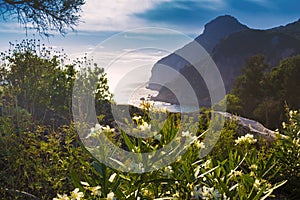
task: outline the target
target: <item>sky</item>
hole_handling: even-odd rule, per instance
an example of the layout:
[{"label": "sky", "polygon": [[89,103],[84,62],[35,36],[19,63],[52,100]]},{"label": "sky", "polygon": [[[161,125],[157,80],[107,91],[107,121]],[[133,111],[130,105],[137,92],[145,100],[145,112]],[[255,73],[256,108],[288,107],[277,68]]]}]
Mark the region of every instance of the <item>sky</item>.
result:
[{"label": "sky", "polygon": [[[109,83],[115,83],[109,87],[115,88],[123,80],[133,77],[141,77],[141,70],[148,69],[147,75],[143,79],[148,81],[151,69],[155,62],[166,55],[183,46],[202,33],[204,29],[204,25],[218,16],[227,14],[235,17],[242,23],[251,28],[260,29],[267,29],[296,21],[300,18],[299,5],[299,0],[86,0],[85,4],[82,8],[81,17],[81,21],[77,27],[75,32],[70,31],[64,36],[57,34],[48,38],[42,39],[42,42],[56,50],[64,49],[71,59],[82,57],[86,53],[99,61],[100,65],[107,67],[105,71],[111,71],[114,76],[108,78],[114,80]],[[25,38],[39,38],[38,34],[28,31],[26,36],[26,30],[19,24],[12,20],[4,21],[0,19],[0,52],[8,50],[9,46],[9,41],[15,43]]]},{"label": "sky", "polygon": [[[298,20],[300,16],[298,0],[86,0],[86,4],[83,7],[81,22],[76,28],[76,32],[70,32],[64,37],[59,34],[44,40],[45,44],[59,49],[64,47],[65,51],[75,57],[83,54],[83,52],[90,52],[99,44],[110,37],[123,31],[146,27],[155,27],[171,29],[182,33],[192,38],[202,33],[205,24],[219,15],[229,14],[235,17],[242,23],[252,28],[265,29],[289,23]],[[7,50],[9,46],[8,41],[16,42],[26,37],[26,31],[18,24],[8,20],[7,22],[0,21],[0,51]],[[28,32],[28,37],[32,37],[33,32]]]}]

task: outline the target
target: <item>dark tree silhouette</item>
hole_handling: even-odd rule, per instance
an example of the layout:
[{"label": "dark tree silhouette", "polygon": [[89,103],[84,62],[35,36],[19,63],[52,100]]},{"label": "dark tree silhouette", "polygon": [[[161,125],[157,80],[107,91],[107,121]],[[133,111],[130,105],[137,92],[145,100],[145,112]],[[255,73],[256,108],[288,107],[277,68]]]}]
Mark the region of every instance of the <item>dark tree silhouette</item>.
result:
[{"label": "dark tree silhouette", "polygon": [[81,8],[85,1],[86,0],[0,0],[0,13],[1,17],[5,20],[11,19],[16,20],[27,29],[29,28],[36,29],[38,33],[43,35],[48,36],[50,31],[57,31],[61,34],[65,34],[67,29],[75,30],[74,28],[79,22]]}]

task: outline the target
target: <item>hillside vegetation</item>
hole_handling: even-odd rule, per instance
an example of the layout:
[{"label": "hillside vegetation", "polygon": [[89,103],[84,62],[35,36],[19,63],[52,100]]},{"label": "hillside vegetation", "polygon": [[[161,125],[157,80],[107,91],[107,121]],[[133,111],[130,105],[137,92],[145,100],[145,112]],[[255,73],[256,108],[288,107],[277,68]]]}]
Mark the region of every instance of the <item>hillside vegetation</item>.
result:
[{"label": "hillside vegetation", "polygon": [[[110,114],[106,109],[108,104],[114,104],[111,100],[112,95],[108,92],[107,81],[104,70],[100,68],[93,69],[94,63],[86,58],[76,60],[68,65],[66,55],[54,51],[34,40],[26,40],[19,44],[13,44],[11,51],[2,53],[1,70],[0,149],[0,199],[7,199],[152,199],[259,199],[276,198],[300,199],[299,187],[300,169],[299,164],[300,144],[299,140],[300,126],[300,114],[296,111],[286,111],[288,116],[280,128],[280,133],[288,137],[279,137],[271,144],[250,134],[241,136],[236,134],[236,124],[234,120],[226,122],[220,133],[220,138],[208,156],[202,157],[202,153],[213,141],[205,138],[210,132],[209,126],[211,114],[209,110],[202,110],[197,118],[187,115],[182,115],[154,109],[145,101],[142,109],[131,110],[133,130],[152,132],[155,125],[162,128],[154,136],[147,138],[134,137],[115,126],[105,114]],[[258,56],[247,61],[253,68],[245,68],[245,73],[237,82],[231,97],[239,103],[246,99],[245,95],[249,93],[249,99],[242,104],[236,104],[231,100],[231,109],[236,112],[247,112],[248,105],[263,114],[267,113],[268,119],[278,121],[269,112],[271,108],[267,109],[269,105],[279,109],[285,101],[292,109],[300,97],[294,94],[299,86],[297,76],[299,69],[299,56],[284,60],[278,68],[268,72],[263,57]],[[88,86],[93,81],[97,82],[94,95],[85,98],[94,98],[100,124],[92,124],[93,128],[88,130],[86,140],[97,145],[88,152],[77,135],[75,125],[72,120],[72,90],[75,77],[83,77],[81,85]],[[173,148],[167,150],[154,157],[147,158],[147,166],[140,165],[126,157],[116,162],[121,166],[141,172],[135,173],[119,171],[105,165],[94,158],[89,152],[95,152],[103,156],[107,150],[100,139],[104,134],[115,146],[129,152],[139,153],[156,151],[164,147],[172,141]],[[176,156],[174,161],[159,169],[147,172],[147,167],[157,159],[169,155]],[[162,123],[158,119],[163,115],[168,116]],[[79,71],[83,66],[88,66],[86,71]],[[273,89],[277,91],[276,96],[271,96]],[[281,106],[270,103],[272,99]]]}]

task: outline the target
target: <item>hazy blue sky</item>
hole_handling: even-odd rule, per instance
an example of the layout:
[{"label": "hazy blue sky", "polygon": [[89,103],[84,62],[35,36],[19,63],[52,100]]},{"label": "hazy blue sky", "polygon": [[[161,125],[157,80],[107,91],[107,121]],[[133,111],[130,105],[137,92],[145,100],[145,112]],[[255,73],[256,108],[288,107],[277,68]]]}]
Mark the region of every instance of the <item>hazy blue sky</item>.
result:
[{"label": "hazy blue sky", "polygon": [[[70,54],[74,56],[82,55],[83,52],[88,52],[94,49],[97,44],[117,33],[130,29],[145,27],[158,27],[167,28],[182,32],[193,38],[201,33],[205,24],[219,15],[229,14],[235,17],[242,23],[254,28],[265,29],[295,21],[300,18],[299,6],[300,4],[298,0],[87,0],[83,8],[82,20],[75,33],[70,32],[64,37],[57,35],[44,41],[45,44],[57,48],[64,48]],[[0,20],[0,51],[5,51],[8,47],[8,42],[22,39],[26,37],[24,29],[18,24],[11,21],[4,22]],[[29,32],[28,37],[32,37],[32,33]]]},{"label": "hazy blue sky", "polygon": [[[234,16],[242,23],[252,28],[261,29],[266,29],[296,21],[300,18],[299,5],[299,0],[86,0],[86,4],[83,7],[81,22],[77,28],[77,32],[70,32],[64,37],[58,34],[43,41],[47,46],[51,46],[56,50],[64,49],[71,59],[81,57],[86,53],[92,56],[94,60],[99,66],[104,67],[108,75],[110,89],[114,94],[115,99],[119,102],[129,102],[128,99],[132,99],[138,88],[144,87],[150,76],[152,67],[155,62],[164,56],[186,44],[198,35],[202,33],[205,24],[218,16],[228,14]],[[9,41],[14,42],[26,38],[26,31],[18,24],[13,21],[7,21],[5,22],[0,20],[0,51],[6,51],[9,47]],[[28,31],[28,37],[32,38],[34,32]],[[146,27],[157,27],[157,29],[142,29]],[[125,33],[121,32],[131,30]]]}]

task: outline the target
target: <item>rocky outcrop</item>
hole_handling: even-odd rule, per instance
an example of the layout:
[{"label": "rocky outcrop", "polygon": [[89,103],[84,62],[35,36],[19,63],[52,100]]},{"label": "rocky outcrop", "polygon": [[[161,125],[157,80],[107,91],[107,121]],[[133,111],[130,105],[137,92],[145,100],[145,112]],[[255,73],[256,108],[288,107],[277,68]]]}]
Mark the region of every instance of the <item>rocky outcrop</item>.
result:
[{"label": "rocky outcrop", "polygon": [[[239,23],[237,19],[233,17],[228,15],[218,17],[207,24],[206,23],[203,33],[194,40],[199,43],[208,53],[211,53],[217,43],[218,44],[221,40],[223,40],[231,34],[240,31],[249,29],[248,27],[240,23]],[[156,63],[152,69],[152,75],[149,82],[148,88],[154,90],[160,90],[162,85],[153,84],[159,81],[161,82],[162,78],[164,78],[166,83],[175,78],[175,76],[171,76],[168,73],[164,74],[162,70],[159,69],[163,66],[168,66],[178,71],[186,66],[190,64],[189,62],[177,54],[180,51],[185,51],[185,49],[189,49],[193,45],[192,42],[182,48],[167,56],[163,58]],[[197,58],[199,55],[195,52],[190,52],[191,56]]]},{"label": "rocky outcrop", "polygon": [[285,138],[286,136],[280,134],[263,126],[262,124],[254,120],[248,119],[243,117],[237,116],[227,112],[216,112],[214,113],[222,116],[225,117],[225,121],[235,121],[237,125],[237,135],[245,135],[249,133],[253,134],[255,138],[262,138],[269,142],[271,142],[275,140],[276,138],[280,137]]},{"label": "rocky outcrop", "polygon": [[[241,24],[233,17],[226,15],[217,18],[206,25],[203,33],[194,40],[202,45],[210,55],[220,72],[225,86],[226,92],[230,92],[236,78],[241,75],[246,58],[259,54],[265,55],[267,63],[274,67],[278,65],[281,59],[300,54],[300,21],[295,22],[287,25],[267,30],[256,30],[250,29],[246,26]],[[168,66],[176,70],[187,79],[197,95],[200,106],[207,105],[209,97],[205,82],[199,73],[195,72],[192,65],[175,53],[179,51],[184,51],[190,47],[191,43],[158,61],[153,67],[151,76],[148,88],[159,91],[158,96],[152,99],[172,103],[176,103],[175,96],[166,89],[169,86],[175,85],[178,80],[178,75],[163,74],[161,70],[162,66]],[[197,55],[197,52],[189,52],[195,61],[199,57],[200,60],[201,55]],[[160,81],[161,85],[153,84]]]},{"label": "rocky outcrop", "polygon": [[203,46],[205,50],[209,53],[213,53],[212,52],[214,48],[220,41],[225,39],[230,35],[234,33],[246,30],[249,30],[249,27],[240,23],[237,19],[229,15],[223,15],[225,16],[220,16],[211,21],[204,26],[204,30],[202,34],[198,36],[195,40],[196,41]]}]

